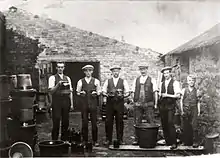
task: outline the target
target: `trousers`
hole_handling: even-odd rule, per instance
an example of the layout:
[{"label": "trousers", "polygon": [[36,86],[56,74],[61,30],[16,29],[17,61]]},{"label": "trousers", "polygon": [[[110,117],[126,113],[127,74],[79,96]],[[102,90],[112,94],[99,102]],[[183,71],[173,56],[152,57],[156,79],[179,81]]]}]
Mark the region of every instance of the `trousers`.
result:
[{"label": "trousers", "polygon": [[197,122],[197,118],[198,112],[196,104],[195,106],[183,107],[184,113],[183,117],[182,115],[183,125],[182,123],[183,127],[182,126],[183,130],[183,140],[182,140],[185,145],[189,145],[190,146],[194,143],[192,142],[198,143],[198,135]]},{"label": "trousers", "polygon": [[167,145],[172,145],[177,143],[176,140],[176,130],[174,124],[175,107],[174,105],[174,108],[159,107],[159,109],[161,120],[162,127],[164,135],[165,140]]},{"label": "trousers", "polygon": [[106,136],[109,142],[112,142],[113,126],[114,122],[114,118],[115,118],[116,126],[116,131],[117,139],[118,141],[122,141],[123,139],[124,121],[123,123],[124,106],[124,101],[118,100],[120,101],[107,101],[106,108],[106,123],[105,121],[106,129]]},{"label": "trousers", "polygon": [[92,139],[95,143],[97,140],[97,135],[98,131],[97,124],[97,107],[95,106],[84,105],[84,107],[81,112],[82,122],[82,131],[83,141],[87,142],[88,140],[88,117],[90,113],[91,122],[92,126]]},{"label": "trousers", "polygon": [[63,96],[55,95],[57,96],[53,96],[52,105],[52,120],[53,124],[52,133],[52,140],[58,140],[59,134],[60,124],[60,120],[61,122],[61,140],[65,140],[64,141],[68,140],[68,131],[67,133],[69,126],[69,118],[70,104],[70,100],[69,96]]}]

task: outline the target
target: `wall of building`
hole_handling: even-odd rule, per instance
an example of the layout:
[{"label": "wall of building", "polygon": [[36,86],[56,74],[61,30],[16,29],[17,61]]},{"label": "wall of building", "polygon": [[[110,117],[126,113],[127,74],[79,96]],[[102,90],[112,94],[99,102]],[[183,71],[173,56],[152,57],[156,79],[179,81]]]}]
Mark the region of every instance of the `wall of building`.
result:
[{"label": "wall of building", "polygon": [[39,78],[38,74],[38,69],[35,68],[35,62],[36,64],[38,54],[43,50],[38,47],[38,41],[33,39],[29,38],[17,33],[11,29],[8,29],[6,33],[6,60],[6,73],[11,75],[16,74],[20,74],[24,73],[27,74],[31,74],[32,79],[32,83],[35,88],[38,88],[38,82],[39,82],[38,78]]},{"label": "wall of building", "polygon": [[[219,131],[220,130],[219,126],[220,120],[220,68],[219,70],[220,64],[220,54],[219,52],[220,48],[220,44],[219,44],[208,47],[206,47],[200,48],[186,52],[182,53],[179,55],[172,55],[171,57],[167,56],[167,60],[165,61],[173,61],[177,58],[180,57],[182,78],[183,86],[185,82],[186,84],[186,78],[187,74],[194,74],[197,78],[196,82],[196,86],[198,89],[201,102],[201,106],[203,114],[200,118],[200,126],[201,132],[206,131],[203,133],[209,132],[215,129],[217,129],[212,127],[217,127]],[[189,57],[188,62],[186,59],[185,61],[187,55]]]}]

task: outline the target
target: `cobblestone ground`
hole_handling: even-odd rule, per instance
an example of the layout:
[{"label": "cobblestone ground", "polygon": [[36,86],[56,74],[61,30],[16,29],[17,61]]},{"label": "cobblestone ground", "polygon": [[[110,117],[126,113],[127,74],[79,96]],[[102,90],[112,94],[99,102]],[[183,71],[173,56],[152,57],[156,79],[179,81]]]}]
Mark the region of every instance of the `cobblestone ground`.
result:
[{"label": "cobblestone ground", "polygon": [[[174,156],[192,155],[192,153],[187,152],[174,152],[176,153],[170,152],[150,151],[119,151],[107,149],[103,144],[105,140],[105,126],[104,121],[100,120],[98,122],[98,136],[99,136],[98,140],[101,146],[96,149],[94,149],[92,153],[88,153],[76,155],[70,155],[73,156],[91,156],[102,157],[106,156],[115,157],[137,157],[144,156],[157,157]],[[51,139],[51,134],[52,122],[50,118],[44,121],[44,122],[37,125],[38,135],[38,141],[47,140]],[[132,144],[133,139],[130,137],[133,136],[134,131],[133,124],[133,120],[132,118],[128,118],[125,122],[124,135],[124,142],[127,144]],[[72,112],[71,114],[70,112],[70,127],[72,127],[76,129],[76,130],[80,130],[81,128],[81,120],[80,113],[76,112]],[[91,138],[91,124],[89,127],[90,135],[90,140]],[[112,138],[116,138],[115,131],[115,126],[114,128],[114,137]],[[40,154],[38,153],[40,152],[36,152],[36,155]],[[38,118],[40,117],[39,115]]]}]

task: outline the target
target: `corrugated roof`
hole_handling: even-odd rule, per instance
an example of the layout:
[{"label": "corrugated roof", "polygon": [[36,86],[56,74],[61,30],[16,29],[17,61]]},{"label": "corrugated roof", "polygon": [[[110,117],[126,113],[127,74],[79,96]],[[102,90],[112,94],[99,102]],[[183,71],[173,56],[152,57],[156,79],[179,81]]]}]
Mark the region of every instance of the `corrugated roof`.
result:
[{"label": "corrugated roof", "polygon": [[210,29],[200,35],[196,37],[184,44],[171,51],[164,55],[162,56],[165,56],[171,54],[178,54],[194,49],[211,45],[216,44],[220,42],[220,23],[218,23]]}]

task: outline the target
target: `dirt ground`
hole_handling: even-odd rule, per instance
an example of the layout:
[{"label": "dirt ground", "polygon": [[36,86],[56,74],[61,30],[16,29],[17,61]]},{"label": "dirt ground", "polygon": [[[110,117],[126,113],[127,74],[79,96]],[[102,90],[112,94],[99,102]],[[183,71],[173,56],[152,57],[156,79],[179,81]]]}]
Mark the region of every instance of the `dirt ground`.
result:
[{"label": "dirt ground", "polygon": [[[88,154],[88,153],[76,155],[71,155],[71,157],[74,156],[85,156],[102,157],[106,156],[111,157],[139,157],[143,156],[152,157],[157,157],[174,156],[193,155],[193,153],[187,152],[183,152],[177,151],[179,152],[149,151],[123,151],[111,150],[107,148],[102,144],[105,140],[105,123],[100,118],[98,121],[98,140],[100,144],[100,147],[93,149],[93,152]],[[38,136],[38,141],[46,140],[50,140],[51,138],[52,120],[50,119],[48,115],[47,118],[43,118],[46,116],[38,114],[38,120],[44,120],[42,123],[38,122],[37,126]],[[133,141],[132,136],[134,135],[133,118],[132,119],[131,117],[126,120],[124,120],[124,142],[127,144],[132,144]],[[73,129],[80,130],[81,128],[81,116],[79,112],[71,112],[70,115],[70,127],[75,128]],[[91,139],[91,125],[90,123],[89,130],[89,139]],[[114,125],[113,139],[116,138],[115,131],[115,127]],[[39,153],[37,147],[36,149],[36,155],[40,154]]]}]

